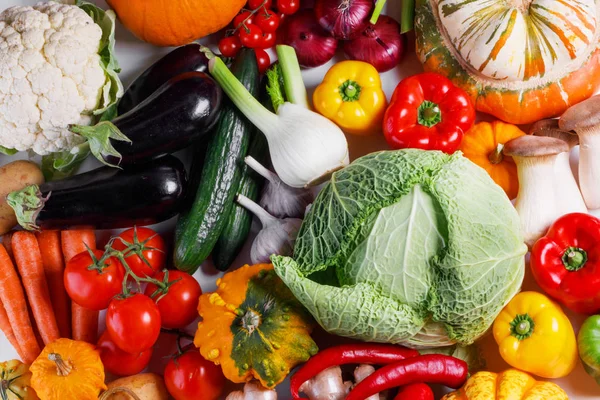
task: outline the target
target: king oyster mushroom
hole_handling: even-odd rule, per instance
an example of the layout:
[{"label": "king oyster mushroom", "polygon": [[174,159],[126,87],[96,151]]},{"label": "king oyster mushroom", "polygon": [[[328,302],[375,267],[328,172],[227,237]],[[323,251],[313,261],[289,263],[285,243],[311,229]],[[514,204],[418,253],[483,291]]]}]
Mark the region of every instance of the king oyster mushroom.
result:
[{"label": "king oyster mushroom", "polygon": [[277,394],[275,390],[263,388],[258,382],[247,382],[244,387],[242,391],[236,391],[231,393],[227,396],[226,400],[277,400]]},{"label": "king oyster mushroom", "polygon": [[515,206],[520,217],[522,231],[526,244],[531,248],[537,239],[541,237],[555,220],[566,213],[588,211],[581,209],[581,193],[577,190],[563,190],[569,188],[577,187],[573,176],[563,172],[570,168],[567,158],[558,155],[569,151],[569,146],[565,141],[551,137],[525,135],[507,142],[503,151],[507,156],[512,156],[517,166],[519,183],[519,192],[517,196]]},{"label": "king oyster mushroom", "polygon": [[569,203],[558,205],[561,209],[565,210],[564,214],[571,212],[570,210],[576,209],[580,212],[587,212],[587,208],[581,195],[576,196],[577,193],[581,193],[577,184],[576,179],[570,166],[570,153],[573,148],[579,144],[579,138],[575,132],[567,131],[560,129],[558,119],[544,119],[533,124],[530,129],[530,133],[537,136],[553,137],[565,141],[570,148],[568,152],[561,153],[556,156],[555,175],[562,175],[557,179],[569,186],[560,189],[575,194],[570,198],[561,197],[561,199],[567,199]]},{"label": "king oyster mushroom", "polygon": [[571,107],[560,117],[559,124],[560,129],[567,131],[575,131],[578,135],[580,144],[579,161],[579,180],[582,194],[588,209],[596,209],[600,208],[600,96],[596,95],[582,102]]}]

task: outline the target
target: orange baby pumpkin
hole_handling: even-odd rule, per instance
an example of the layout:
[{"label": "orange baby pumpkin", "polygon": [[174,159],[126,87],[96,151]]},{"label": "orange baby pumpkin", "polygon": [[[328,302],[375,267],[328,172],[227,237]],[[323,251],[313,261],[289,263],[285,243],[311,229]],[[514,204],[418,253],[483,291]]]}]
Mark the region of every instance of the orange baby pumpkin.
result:
[{"label": "orange baby pumpkin", "polygon": [[110,7],[114,9],[123,25],[137,37],[142,40],[158,46],[180,46],[218,31],[226,26],[242,8],[247,0],[106,0]]}]

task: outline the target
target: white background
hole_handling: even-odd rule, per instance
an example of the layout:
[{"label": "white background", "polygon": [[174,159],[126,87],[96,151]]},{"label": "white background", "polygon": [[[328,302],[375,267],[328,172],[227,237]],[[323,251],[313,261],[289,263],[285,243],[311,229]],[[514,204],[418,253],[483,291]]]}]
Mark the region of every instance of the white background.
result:
[{"label": "white background", "polygon": [[[137,40],[119,24],[117,28],[117,56],[122,68],[121,79],[126,86],[140,73],[169,50],[154,47]],[[600,398],[600,386],[596,385],[595,381],[585,373],[580,362],[570,377],[556,380],[569,394],[570,398],[576,400]],[[402,78],[423,71],[414,53],[414,37],[411,36],[404,58],[400,65],[393,70],[382,74],[383,85],[389,100],[396,85]],[[351,155],[353,159],[366,153],[387,148],[385,141],[381,135],[362,138],[349,135]],[[488,365],[487,370],[498,372],[508,367],[499,356],[498,349],[492,337],[488,334],[481,342]],[[173,351],[174,338],[163,335],[157,345],[150,367],[151,371],[162,374],[165,362],[164,356]],[[221,274],[206,262],[195,275],[205,292],[215,290],[215,281]],[[311,92],[334,61],[330,61],[327,65],[303,72],[307,86]],[[18,357],[0,332],[0,361]],[[0,11],[13,5],[34,5],[37,0],[0,0]],[[399,0],[389,0],[385,13],[399,20],[400,13]],[[172,243],[171,239],[174,219],[159,225],[157,229],[166,236],[168,243]],[[538,290],[527,269],[527,274],[524,289]],[[288,388],[283,384],[278,387],[281,400],[289,399]],[[568,314],[577,331],[584,317]],[[26,155],[19,155],[12,157],[0,155],[0,164],[4,164],[13,159],[26,157]],[[244,250],[235,265],[242,265],[247,259],[247,249]],[[99,240],[108,238],[111,232],[99,232]],[[88,161],[85,166],[86,170],[97,165],[94,161]],[[105,1],[94,1],[102,7],[106,8]],[[195,329],[191,325],[188,330],[193,334]],[[208,43],[215,42],[214,38],[208,38]],[[179,154],[186,159],[186,151]],[[337,60],[343,59],[343,55],[338,54]],[[339,339],[326,339],[334,343]],[[101,320],[101,331],[105,328]]]}]

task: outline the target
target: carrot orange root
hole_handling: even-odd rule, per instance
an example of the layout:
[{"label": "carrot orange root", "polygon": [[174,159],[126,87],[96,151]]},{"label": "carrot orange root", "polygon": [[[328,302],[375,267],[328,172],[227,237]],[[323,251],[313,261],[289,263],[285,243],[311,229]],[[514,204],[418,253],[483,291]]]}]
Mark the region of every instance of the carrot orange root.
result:
[{"label": "carrot orange root", "polygon": [[37,234],[37,238],[42,258],[46,280],[47,281],[53,308],[61,337],[66,338],[71,338],[71,301],[64,287],[64,264],[61,246],[61,236],[59,231],[53,230],[51,231],[43,231]]},{"label": "carrot orange root", "polygon": [[20,231],[14,233],[11,242],[15,259],[36,324],[45,345],[60,338],[58,327],[51,301],[49,290],[44,271],[42,257],[37,240],[34,234],[30,232]]},{"label": "carrot orange root", "polygon": [[29,316],[25,295],[15,268],[4,246],[0,244],[0,288],[0,299],[6,312],[6,315],[11,324],[12,330],[16,340],[19,344],[21,352],[22,361],[28,364],[32,363],[37,357],[41,351],[35,336]]},{"label": "carrot orange root", "polygon": [[3,304],[0,303],[0,328],[6,337],[13,347],[17,352],[22,359],[24,358],[24,354],[21,351],[20,346],[15,336],[7,314]]}]

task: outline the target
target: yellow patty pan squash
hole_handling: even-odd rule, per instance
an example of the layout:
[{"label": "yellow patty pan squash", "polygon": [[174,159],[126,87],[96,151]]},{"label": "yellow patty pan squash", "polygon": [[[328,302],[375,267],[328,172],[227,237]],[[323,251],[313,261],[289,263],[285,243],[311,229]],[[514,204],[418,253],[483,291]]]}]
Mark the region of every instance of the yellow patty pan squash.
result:
[{"label": "yellow patty pan squash", "polygon": [[491,114],[507,122],[518,124],[530,123],[541,119],[560,115],[570,106],[590,97],[600,86],[600,53],[599,46],[600,24],[599,14],[600,0],[417,0],[415,26],[417,37],[417,53],[426,70],[440,73],[452,79],[455,84],[469,93],[477,110]]},{"label": "yellow patty pan squash", "polygon": [[220,365],[226,378],[239,384],[256,378],[264,386],[271,389],[285,379],[291,369],[305,361],[318,352],[318,348],[310,336],[314,322],[310,316],[276,274],[271,264],[258,264],[251,266],[247,265],[226,274],[217,281],[217,291],[213,293],[205,293],[200,298],[198,310],[202,320],[198,325],[194,343],[204,358]]},{"label": "yellow patty pan squash", "polygon": [[31,373],[29,370],[29,366],[18,360],[12,360],[0,363],[0,399],[5,400],[38,400],[38,397],[34,389],[30,387]]}]

